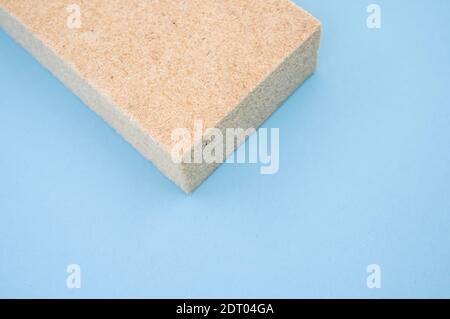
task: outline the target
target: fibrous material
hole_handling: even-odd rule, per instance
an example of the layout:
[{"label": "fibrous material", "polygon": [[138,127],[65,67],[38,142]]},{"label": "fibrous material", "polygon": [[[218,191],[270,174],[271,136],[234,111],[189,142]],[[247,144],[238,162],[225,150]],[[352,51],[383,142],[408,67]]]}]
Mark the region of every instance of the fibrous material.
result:
[{"label": "fibrous material", "polygon": [[[320,39],[320,22],[288,0],[76,0],[69,2],[65,0],[0,0],[0,26],[141,153],[187,193],[192,191],[220,164],[175,162],[171,155],[174,129],[185,128],[193,132],[195,121],[201,120],[205,128],[257,128],[315,69]],[[193,144],[205,141],[192,140]]]}]

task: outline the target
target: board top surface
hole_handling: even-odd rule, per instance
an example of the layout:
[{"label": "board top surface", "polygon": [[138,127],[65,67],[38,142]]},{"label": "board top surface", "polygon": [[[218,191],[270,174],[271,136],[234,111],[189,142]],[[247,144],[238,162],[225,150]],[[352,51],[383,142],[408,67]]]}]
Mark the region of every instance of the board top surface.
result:
[{"label": "board top surface", "polygon": [[214,127],[230,112],[319,27],[319,21],[287,0],[153,0],[77,0],[81,13],[81,28],[69,28],[67,22],[70,15],[67,10],[68,3],[64,0],[0,0],[0,5],[72,67],[84,79],[107,98],[154,139],[160,145],[167,148],[171,146],[171,133],[177,127],[193,129],[195,120],[202,120],[205,127]]}]

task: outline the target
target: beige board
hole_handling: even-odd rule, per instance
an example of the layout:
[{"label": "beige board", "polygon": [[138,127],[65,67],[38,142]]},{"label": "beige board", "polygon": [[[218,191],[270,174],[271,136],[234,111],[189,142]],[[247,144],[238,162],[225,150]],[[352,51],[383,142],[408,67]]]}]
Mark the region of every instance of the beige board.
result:
[{"label": "beige board", "polygon": [[[0,0],[0,23],[1,27],[117,131],[143,155],[186,192],[192,192],[219,164],[173,162],[171,155],[173,146],[172,133],[176,128],[185,128],[194,133],[194,124],[200,120],[205,128],[257,128],[315,69],[320,38],[320,22],[288,0],[45,0]],[[186,155],[190,155],[196,143],[206,143],[194,139]]]}]

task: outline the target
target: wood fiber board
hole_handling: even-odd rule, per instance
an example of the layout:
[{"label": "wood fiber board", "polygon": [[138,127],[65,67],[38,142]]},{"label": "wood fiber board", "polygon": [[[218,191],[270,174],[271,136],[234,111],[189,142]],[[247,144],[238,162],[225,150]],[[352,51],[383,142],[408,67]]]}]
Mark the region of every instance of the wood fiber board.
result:
[{"label": "wood fiber board", "polygon": [[[257,128],[315,69],[320,39],[320,22],[288,0],[45,0],[0,0],[0,26],[77,95],[140,152],[186,192],[192,192],[219,164],[202,164],[174,163],[170,155],[173,144],[171,134],[175,128],[186,128],[193,132],[195,121],[201,120],[205,128]],[[69,15],[67,9],[72,3],[80,7],[81,28],[70,28],[67,23]],[[198,142],[204,145],[204,141],[193,141],[191,146]]]}]

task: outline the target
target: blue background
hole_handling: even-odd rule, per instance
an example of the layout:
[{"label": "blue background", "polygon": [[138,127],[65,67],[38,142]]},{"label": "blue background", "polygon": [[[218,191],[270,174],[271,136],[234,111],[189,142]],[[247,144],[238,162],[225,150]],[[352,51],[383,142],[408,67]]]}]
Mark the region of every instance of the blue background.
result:
[{"label": "blue background", "polygon": [[[371,1],[338,1],[298,0],[297,2],[321,20],[324,28],[318,71],[263,126],[280,128],[280,172],[275,175],[259,175],[259,165],[222,165],[192,196],[186,196],[1,30],[0,35],[0,297],[376,297],[450,297],[450,26],[450,2],[446,0],[420,1],[376,1],[382,7],[382,29],[376,30],[366,28],[367,8]],[[82,289],[66,289],[66,266],[72,263],[80,264],[82,273]],[[382,289],[368,289],[366,267],[374,262],[382,268]]]}]

